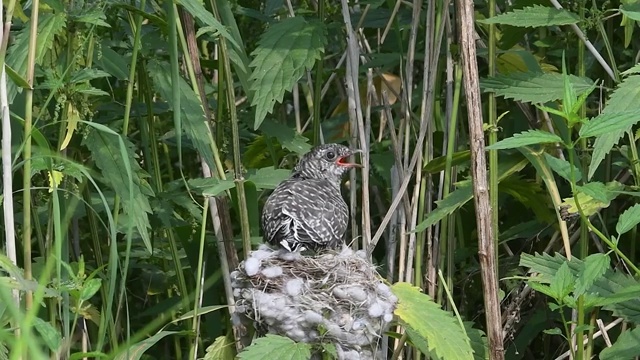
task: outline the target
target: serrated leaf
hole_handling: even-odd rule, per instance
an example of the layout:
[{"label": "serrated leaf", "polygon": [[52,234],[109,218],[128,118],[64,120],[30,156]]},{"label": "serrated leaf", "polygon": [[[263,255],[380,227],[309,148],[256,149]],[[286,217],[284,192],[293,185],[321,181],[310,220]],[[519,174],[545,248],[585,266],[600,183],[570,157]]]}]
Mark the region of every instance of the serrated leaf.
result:
[{"label": "serrated leaf", "polygon": [[[502,74],[494,77],[481,79],[480,85],[483,92],[494,92],[497,96],[501,96],[523,102],[538,103],[544,103],[557,100],[562,99],[564,95],[564,86],[562,74],[554,73],[522,72],[514,72],[509,74]],[[570,75],[568,76],[577,96],[589,90],[593,85],[593,81],[589,78]]]},{"label": "serrated leaf", "polygon": [[442,200],[435,202],[438,206],[435,210],[430,212],[426,217],[424,221],[417,225],[413,232],[421,232],[437,223],[472,199],[473,195],[473,188],[468,184],[467,186],[457,188]]},{"label": "serrated leaf", "polygon": [[73,21],[82,22],[104,27],[111,28],[111,25],[106,22],[106,15],[102,9],[98,8],[99,9],[94,9],[88,12],[83,12],[78,15],[73,17]]},{"label": "serrated leaf", "polygon": [[593,283],[603,275],[609,267],[610,259],[606,254],[599,253],[588,256],[584,261],[583,266],[578,275],[574,292],[577,297],[585,293],[593,284]]},{"label": "serrated leaf", "polygon": [[272,167],[267,167],[259,169],[252,169],[247,172],[246,176],[246,180],[251,182],[255,185],[257,189],[275,189],[281,182],[285,180],[291,176],[291,170],[283,169],[276,169]]},{"label": "serrated leaf", "polygon": [[616,232],[621,235],[629,231],[633,228],[640,223],[640,204],[636,204],[625,211],[620,216],[616,225]]},{"label": "serrated leaf", "polygon": [[220,336],[215,339],[214,343],[209,346],[206,350],[206,353],[203,360],[234,360],[235,355],[235,351],[234,343],[226,336]]},{"label": "serrated leaf", "polygon": [[265,119],[260,126],[260,130],[266,135],[273,138],[276,138],[282,147],[287,149],[299,155],[303,155],[311,150],[312,145],[308,143],[309,139],[299,134],[294,130],[286,125]]},{"label": "serrated leaf", "polygon": [[583,124],[579,132],[580,137],[586,138],[599,136],[608,133],[626,129],[640,121],[640,110],[632,110],[632,111],[604,113],[594,118]]},{"label": "serrated leaf", "polygon": [[[172,91],[175,86],[179,86],[181,95],[180,103],[180,107],[183,131],[185,132],[188,138],[192,141],[200,156],[206,161],[210,168],[215,168],[214,158],[212,149],[210,145],[211,130],[206,121],[204,111],[199,100],[199,97],[183,78],[179,76],[179,84],[171,84],[171,72],[168,64],[164,62],[151,62],[148,67],[149,74],[153,81],[156,89],[162,97],[170,106],[173,111],[174,109]],[[176,134],[178,137],[182,134]]]},{"label": "serrated leaf", "polygon": [[574,285],[574,280],[573,275],[569,269],[568,264],[566,263],[559,268],[550,284],[551,291],[556,295],[553,297],[562,302],[565,297],[570,294],[573,289]]},{"label": "serrated leaf", "polygon": [[326,29],[324,23],[317,21],[309,21],[299,16],[285,19],[270,27],[262,36],[258,43],[258,47],[253,51],[254,59],[249,66],[254,68],[249,80],[253,80],[250,88],[254,92],[251,105],[256,107],[254,129],[258,128],[268,113],[272,112],[275,102],[281,102],[286,91],[290,91],[295,83],[303,76],[306,70],[310,70],[323,53],[326,42]]},{"label": "serrated leaf", "polygon": [[213,178],[199,178],[195,179],[192,179],[188,181],[189,186],[203,195],[208,196],[217,196],[225,191],[229,190],[235,186],[234,181],[230,179],[225,180]]},{"label": "serrated leaf", "polygon": [[599,355],[599,360],[609,360],[632,359],[640,355],[640,327],[634,328],[636,329],[624,331],[612,346],[604,349]]},{"label": "serrated leaf", "polygon": [[290,339],[285,337],[269,334],[265,336],[267,337],[255,339],[254,343],[238,354],[238,358],[242,360],[272,360],[276,359],[281,360],[308,360],[311,356],[310,344],[301,343],[297,343]]},{"label": "serrated leaf", "polygon": [[536,144],[553,143],[562,143],[562,139],[556,135],[545,131],[537,130],[530,130],[514,134],[512,137],[506,138],[486,148],[488,150],[509,149]]},{"label": "serrated leaf", "polygon": [[[128,139],[117,134],[91,129],[83,140],[83,144],[90,150],[93,160],[101,171],[103,176],[121,199],[124,211],[133,221],[147,249],[151,253],[152,249],[149,231],[150,226],[148,216],[152,212],[147,196],[153,196],[153,192],[148,184],[144,183],[139,176],[143,171],[135,159],[134,146]],[[126,169],[125,162],[129,164],[131,175]],[[133,182],[128,181],[130,174]],[[92,124],[96,127],[101,124]]]},{"label": "serrated leaf", "polygon": [[[38,26],[38,35],[36,39],[36,64],[41,65],[46,54],[56,43],[54,38],[63,32],[66,25],[66,16],[65,12],[55,13],[44,13],[39,17]],[[16,35],[11,46],[7,51],[6,62],[21,78],[26,78],[27,64],[27,58],[29,46],[29,39],[30,21],[24,25],[23,30]],[[7,93],[9,105],[12,103],[19,90],[17,85],[13,82],[9,81],[7,84]]]},{"label": "serrated leaf", "polygon": [[578,15],[564,9],[557,9],[553,7],[548,7],[537,5],[531,7],[527,7],[508,12],[486,19],[477,21],[486,24],[496,24],[509,25],[519,27],[537,27],[556,26],[573,24],[577,24],[580,19]]},{"label": "serrated leaf", "polygon": [[[604,110],[601,115],[613,113],[620,113],[637,110],[637,104],[640,103],[640,75],[634,75],[626,78],[611,95]],[[597,137],[594,143],[592,156],[590,164],[587,179],[591,178],[605,157],[618,142],[625,132],[630,130],[632,126],[628,125],[625,129],[620,129],[605,133]]]},{"label": "serrated leaf", "polygon": [[398,298],[398,305],[394,312],[402,321],[408,325],[427,341],[429,353],[435,354],[442,359],[471,359],[473,351],[471,347],[469,338],[454,316],[450,313],[445,311],[427,295],[421,292],[419,288],[415,287],[408,283],[400,282],[392,285],[392,291]]},{"label": "serrated leaf", "polygon": [[[541,277],[550,279],[557,271],[562,264],[568,262],[569,267],[573,274],[577,275],[581,269],[583,261],[574,256],[570,262],[563,256],[557,253],[552,256],[547,253],[531,255],[523,253],[520,259],[520,266],[530,268],[529,272],[536,273]],[[611,269],[608,269],[603,276],[595,281],[588,293],[598,294],[602,297],[614,297],[628,289],[633,289],[640,284],[634,277],[620,272],[615,272]],[[635,296],[623,301],[617,301],[613,304],[604,304],[603,309],[611,311],[613,315],[622,317],[627,321],[640,323],[640,298]]]},{"label": "serrated leaf", "polygon": [[622,190],[622,185],[616,182],[611,182],[606,185],[600,182],[591,182],[584,185],[580,185],[576,186],[577,193],[582,193],[602,203],[603,207],[607,207],[612,200],[618,196],[617,190]]},{"label": "serrated leaf", "polygon": [[93,57],[93,64],[120,80],[124,80],[128,78],[129,74],[129,64],[122,55],[118,54],[108,46],[104,44],[100,48],[100,53],[96,50]]},{"label": "serrated leaf", "polygon": [[94,79],[99,78],[108,77],[111,75],[104,71],[96,69],[90,68],[83,68],[72,75],[69,81],[72,83],[76,83]]},{"label": "serrated leaf", "polygon": [[[572,166],[568,161],[558,158],[554,157],[547,153],[544,154],[547,163],[552,170],[567,181],[571,182],[571,170]],[[577,182],[582,179],[582,173],[579,168],[573,166],[574,181]]]}]

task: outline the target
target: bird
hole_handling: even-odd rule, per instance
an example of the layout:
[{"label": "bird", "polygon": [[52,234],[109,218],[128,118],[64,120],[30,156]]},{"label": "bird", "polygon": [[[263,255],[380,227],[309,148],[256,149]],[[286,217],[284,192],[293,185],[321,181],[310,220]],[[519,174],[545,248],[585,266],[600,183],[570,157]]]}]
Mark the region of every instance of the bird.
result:
[{"label": "bird", "polygon": [[289,178],[280,183],[269,196],[263,208],[261,222],[265,242],[275,246],[279,246],[290,252],[300,252],[308,249],[316,252],[326,249],[334,249],[342,244],[348,221],[348,208],[342,196],[340,187],[342,178],[351,168],[363,166],[347,161],[351,155],[362,152],[340,144],[331,143],[316,146],[302,156],[294,168]]}]

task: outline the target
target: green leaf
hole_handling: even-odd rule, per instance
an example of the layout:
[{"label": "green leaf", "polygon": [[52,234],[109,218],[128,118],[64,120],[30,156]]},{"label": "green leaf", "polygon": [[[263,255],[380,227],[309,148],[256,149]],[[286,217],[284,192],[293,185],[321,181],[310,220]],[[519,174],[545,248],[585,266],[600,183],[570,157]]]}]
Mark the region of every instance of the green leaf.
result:
[{"label": "green leaf", "polygon": [[[147,196],[153,196],[153,192],[148,184],[142,180],[139,174],[144,174],[135,157],[133,144],[118,134],[91,129],[85,137],[83,143],[90,151],[94,162],[100,168],[105,179],[121,199],[124,211],[133,221],[148,251],[152,252],[149,230],[150,226],[148,216],[152,212]],[[129,166],[132,174],[128,173],[125,163]],[[92,123],[92,126],[97,127],[101,124]]]},{"label": "green leaf", "polygon": [[102,284],[102,280],[99,278],[93,278],[84,283],[80,293],[80,300],[83,301],[88,301],[92,297],[99,291]]},{"label": "green leaf", "polygon": [[[626,78],[611,95],[604,110],[601,115],[613,113],[622,113],[637,110],[637,104],[640,103],[640,75],[634,75]],[[607,132],[597,137],[594,143],[592,156],[590,164],[587,179],[591,178],[604,158],[618,142],[625,132],[630,131],[633,126],[629,125],[625,128]]]},{"label": "green leaf", "polygon": [[633,110],[631,111],[605,113],[601,114],[585,123],[581,128],[579,132],[580,137],[586,138],[589,137],[594,137],[621,130],[624,130],[634,125],[640,121],[640,110]]},{"label": "green leaf", "polygon": [[72,75],[69,81],[72,83],[77,83],[98,78],[108,77],[111,75],[104,71],[96,69],[88,68],[83,68],[76,72]]},{"label": "green leaf", "polygon": [[[545,159],[550,168],[560,176],[570,182],[571,182],[571,165],[568,161],[552,156],[547,153],[544,153]],[[577,182],[582,179],[582,172],[577,167],[573,166],[574,181]]]},{"label": "green leaf", "polygon": [[40,334],[45,345],[46,344],[50,351],[55,352],[59,350],[62,342],[62,337],[56,328],[53,327],[51,323],[45,321],[38,317],[33,318],[33,328],[35,328],[36,332]]},{"label": "green leaf", "polygon": [[309,344],[301,343],[297,343],[290,339],[285,337],[269,334],[265,337],[256,339],[253,344],[238,354],[238,358],[242,360],[272,360],[276,359],[281,360],[308,360],[311,356],[311,348]]},{"label": "green leaf", "polygon": [[73,16],[72,19],[73,21],[86,23],[104,27],[111,28],[111,26],[104,20],[107,20],[106,16],[103,10],[99,8],[87,12],[83,12],[76,16]]},{"label": "green leaf", "polygon": [[[440,156],[430,161],[424,166],[423,170],[429,173],[434,174],[444,170],[446,165],[446,156]],[[469,162],[471,153],[470,150],[466,150],[457,152],[452,155],[452,159],[451,166],[454,166]]]},{"label": "green leaf", "polygon": [[148,69],[150,77],[152,78],[156,88],[164,100],[166,100],[173,110],[173,100],[172,91],[174,86],[179,86],[181,95],[180,104],[180,110],[182,114],[182,129],[195,146],[200,156],[202,156],[211,169],[215,168],[213,152],[210,144],[211,134],[211,130],[206,122],[205,115],[198,96],[181,76],[178,85],[171,83],[171,73],[169,65],[164,62],[154,62],[149,63]]},{"label": "green leaf", "polygon": [[291,176],[291,170],[283,169],[276,169],[272,167],[267,167],[259,169],[251,169],[247,172],[246,176],[246,180],[251,182],[255,185],[257,189],[275,189],[281,182],[285,180]]},{"label": "green leaf", "polygon": [[[578,274],[582,268],[583,261],[574,257],[570,262],[563,256],[557,253],[552,256],[547,253],[531,255],[523,253],[520,259],[520,266],[530,268],[529,272],[538,273],[541,278],[551,279],[563,263],[568,263],[570,269],[574,275]],[[631,276],[620,272],[615,272],[611,269],[608,269],[603,276],[595,281],[588,293],[598,294],[602,297],[614,297],[620,293],[624,293],[626,289],[631,289],[635,290],[635,286],[640,286],[639,282]],[[638,323],[640,320],[640,299],[635,291],[636,296],[628,298],[623,301],[617,301],[613,304],[604,304],[603,309],[611,311],[614,316],[622,317],[627,321]]]},{"label": "green leaf", "polygon": [[233,45],[238,46],[235,40],[227,30],[213,15],[213,14],[205,9],[201,1],[193,0],[179,0],[175,2],[181,5],[192,15],[197,19],[203,22],[207,26],[213,28]]},{"label": "green leaf", "polygon": [[546,329],[543,331],[545,334],[552,335],[559,335],[563,336],[563,334],[561,330],[558,328],[557,327],[550,329]]},{"label": "green leaf", "polygon": [[254,92],[251,105],[256,107],[254,129],[258,128],[268,113],[272,111],[276,101],[281,102],[286,91],[290,91],[293,86],[304,74],[306,70],[310,70],[323,53],[326,42],[326,29],[324,23],[313,20],[309,21],[302,17],[297,16],[284,19],[269,28],[262,36],[258,43],[258,47],[252,53],[255,57],[250,66],[254,68],[250,78],[253,82],[250,89]]},{"label": "green leaf", "polygon": [[519,27],[540,27],[566,25],[573,24],[577,24],[580,20],[579,16],[564,9],[557,9],[553,7],[548,7],[537,5],[531,7],[527,7],[508,12],[486,19],[477,21],[486,24],[496,24],[509,25]]},{"label": "green leaf", "polygon": [[197,191],[203,195],[208,196],[217,196],[222,193],[226,191],[235,187],[234,181],[230,179],[223,180],[214,178],[198,178],[189,180],[188,183],[192,189]]},{"label": "green leaf", "polygon": [[[495,92],[496,96],[501,96],[523,102],[538,103],[544,103],[557,100],[562,99],[564,95],[564,86],[562,74],[554,73],[520,72],[514,72],[509,74],[502,74],[489,78],[481,79],[480,85],[483,92]],[[592,80],[588,78],[569,75],[570,81],[577,95],[590,90],[593,84]]]},{"label": "green leaf", "polygon": [[486,148],[487,150],[498,149],[509,149],[536,144],[553,143],[562,143],[562,139],[556,135],[545,131],[537,130],[529,130],[523,132],[514,134],[512,137],[506,138]]},{"label": "green leaf", "polygon": [[602,276],[603,276],[606,271],[609,267],[610,259],[608,255],[600,253],[596,253],[588,256],[584,261],[582,269],[580,271],[576,280],[575,295],[580,296],[590,289],[594,282]]},{"label": "green leaf", "polygon": [[203,360],[234,360],[235,356],[235,347],[233,342],[226,336],[220,336],[215,339],[214,343],[209,346],[206,350],[206,353]]},{"label": "green leaf", "polygon": [[276,138],[282,147],[287,149],[299,155],[303,155],[311,150],[312,145],[308,143],[309,139],[299,134],[291,128],[283,124],[274,122],[269,119],[265,119],[260,126],[260,130],[266,135],[273,138]]},{"label": "green leaf", "polygon": [[[66,26],[66,14],[63,12],[59,13],[44,13],[39,17],[38,26],[38,35],[36,38],[36,64],[41,65],[47,52],[56,44],[55,37],[61,34]],[[12,40],[12,44],[7,51],[6,62],[22,79],[26,78],[27,66],[27,58],[29,46],[29,40],[30,20]],[[17,85],[13,82],[7,82],[7,89],[8,103],[12,103],[19,90]]]},{"label": "green leaf", "polygon": [[624,187],[619,183],[614,181],[606,184],[599,182],[591,182],[584,185],[580,185],[576,186],[578,193],[582,193],[602,203],[604,205],[601,207],[607,207],[613,199],[615,199],[618,195],[617,191],[622,189]]},{"label": "green leaf", "polygon": [[640,327],[636,327],[635,329],[622,332],[616,342],[610,347],[604,349],[599,355],[599,360],[609,360],[632,359],[640,355]]},{"label": "green leaf", "polygon": [[445,311],[427,295],[422,293],[419,288],[415,287],[408,283],[400,282],[392,285],[392,291],[398,298],[398,304],[394,313],[405,323],[427,341],[429,353],[435,354],[442,359],[471,359],[473,351],[471,347],[469,338],[461,325],[451,313]]},{"label": "green leaf", "polygon": [[622,2],[621,7],[620,5],[620,10],[623,14],[631,19],[636,21],[640,21],[640,4],[634,1],[628,3]]},{"label": "green leaf", "polygon": [[417,225],[413,232],[421,232],[437,223],[472,199],[473,195],[473,190],[470,184],[463,187],[459,187],[442,200],[435,202],[438,206],[435,210],[430,212],[426,217],[424,221]]},{"label": "green leaf", "polygon": [[170,331],[160,331],[154,335],[133,345],[129,346],[114,358],[114,360],[139,360],[145,352],[163,338],[170,335],[181,334],[186,332]]},{"label": "green leaf", "polygon": [[569,269],[568,264],[564,263],[559,269],[555,275],[550,285],[552,292],[556,294],[555,298],[561,302],[564,298],[564,297],[570,294],[574,286],[574,282],[573,275]]},{"label": "green leaf", "polygon": [[105,44],[101,45],[99,53],[96,48],[93,58],[93,64],[120,80],[124,80],[128,78],[129,74],[129,64],[122,55],[117,53]]},{"label": "green leaf", "polygon": [[616,225],[616,232],[621,235],[629,231],[633,228],[640,223],[640,204],[636,204],[631,207],[621,214]]}]

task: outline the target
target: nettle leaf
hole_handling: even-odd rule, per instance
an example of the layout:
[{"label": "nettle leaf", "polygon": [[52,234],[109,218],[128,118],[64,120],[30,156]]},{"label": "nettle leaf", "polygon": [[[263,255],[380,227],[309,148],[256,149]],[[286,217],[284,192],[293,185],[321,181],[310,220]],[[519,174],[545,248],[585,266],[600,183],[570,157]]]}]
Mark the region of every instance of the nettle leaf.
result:
[{"label": "nettle leaf", "polygon": [[183,130],[195,146],[200,156],[204,158],[211,169],[215,168],[213,152],[210,143],[211,130],[207,124],[203,108],[199,100],[199,97],[183,78],[179,76],[179,84],[171,84],[171,72],[168,64],[164,62],[151,62],[148,67],[149,74],[153,81],[156,88],[164,100],[168,102],[172,109],[174,108],[172,92],[174,86],[179,86],[181,95],[180,106]]},{"label": "nettle leaf", "polygon": [[[39,17],[38,26],[38,35],[36,39],[36,64],[41,65],[46,54],[55,44],[54,38],[61,34],[66,26],[66,14],[63,12],[54,14],[50,13],[44,13]],[[29,21],[15,37],[11,46],[7,51],[6,64],[12,68],[21,78],[26,78],[28,49],[29,49],[29,32],[30,28]],[[12,103],[19,90],[18,85],[11,81],[7,83],[8,102]]]},{"label": "nettle leaf", "polygon": [[585,293],[590,288],[596,280],[603,276],[606,271],[609,267],[610,259],[608,255],[600,253],[593,254],[584,259],[583,267],[578,274],[575,290],[575,296],[579,296]]},{"label": "nettle leaf", "polygon": [[473,195],[473,190],[469,183],[468,185],[458,188],[452,192],[446,197],[439,201],[435,201],[438,207],[427,215],[424,221],[417,225],[413,232],[421,232],[437,223],[472,199]]},{"label": "nettle leaf", "polygon": [[620,130],[624,130],[634,125],[640,121],[640,110],[636,110],[621,112],[603,113],[585,123],[581,128],[579,132],[580,137],[586,138],[589,137],[593,137]]},{"label": "nettle leaf", "polygon": [[619,183],[614,181],[606,184],[599,182],[591,182],[584,185],[579,185],[575,187],[579,193],[583,193],[596,200],[607,205],[620,194],[616,191],[622,190],[623,186]]},{"label": "nettle leaf", "polygon": [[313,146],[307,142],[310,140],[299,134],[291,128],[283,124],[274,122],[269,119],[265,119],[260,126],[260,130],[266,135],[273,138],[276,138],[282,147],[294,152],[299,155],[302,155],[308,152]]},{"label": "nettle leaf", "polygon": [[201,1],[193,0],[180,0],[176,2],[181,5],[192,15],[203,23],[208,27],[214,29],[216,34],[220,34],[233,45],[237,47],[238,46],[234,38],[230,34],[224,26],[213,16],[213,14],[205,9]]},{"label": "nettle leaf", "polygon": [[304,343],[297,343],[289,338],[270,334],[267,334],[266,337],[256,339],[253,344],[238,354],[238,358],[242,360],[271,360],[275,359],[284,360],[308,360],[311,356],[311,345]]},{"label": "nettle leaf", "polygon": [[186,333],[181,331],[160,331],[152,336],[132,345],[128,346],[126,350],[124,350],[116,356],[114,360],[139,360],[144,354],[147,350],[153,346],[162,339],[167,336],[172,336]]},{"label": "nettle leaf", "polygon": [[[148,214],[152,212],[148,196],[153,196],[153,192],[148,184],[141,179],[140,174],[144,173],[136,160],[132,143],[119,135],[91,129],[82,143],[90,150],[92,157],[105,179],[121,199],[124,211],[132,220],[148,251],[152,252],[150,236],[148,231],[150,227]],[[133,182],[129,183],[129,175],[124,165],[125,161],[129,164]],[[122,144],[125,148],[123,154]]]},{"label": "nettle leaf", "polygon": [[633,228],[640,223],[640,204],[636,204],[628,209],[623,213],[622,213],[618,219],[618,223],[616,225],[616,232],[621,235],[629,231]]},{"label": "nettle leaf", "polygon": [[291,176],[291,170],[285,169],[276,169],[272,167],[264,167],[266,168],[254,169],[250,169],[245,176],[246,180],[251,182],[255,185],[257,189],[275,189],[281,182],[285,180]]},{"label": "nettle leaf", "polygon": [[[508,99],[537,104],[562,99],[564,95],[564,88],[563,75],[558,73],[524,72],[514,72],[509,74],[501,74],[493,77],[481,79],[480,86],[483,92],[493,92],[498,96],[503,96]],[[583,93],[590,90],[593,85],[593,81],[588,78],[569,75],[569,80],[578,96]]]},{"label": "nettle leaf", "polygon": [[488,150],[511,149],[529,145],[549,143],[562,143],[562,139],[556,135],[545,131],[537,130],[530,130],[514,134],[513,136],[502,140],[486,148]]},{"label": "nettle leaf", "polygon": [[557,9],[553,7],[548,7],[537,5],[531,7],[527,7],[502,14],[486,19],[477,21],[486,24],[496,24],[509,25],[519,27],[537,27],[556,26],[573,24],[577,24],[580,19],[578,15],[564,9]]},{"label": "nettle leaf", "polygon": [[565,297],[570,294],[573,289],[574,285],[574,280],[573,275],[570,270],[567,263],[565,263],[559,268],[549,286],[554,294],[556,299],[561,300]]},{"label": "nettle leaf", "polygon": [[[571,165],[568,161],[558,158],[554,157],[547,153],[544,153],[545,159],[550,168],[560,176],[570,182],[571,182]],[[573,172],[576,183],[582,179],[582,172],[577,167],[573,166]]]},{"label": "nettle leaf", "polygon": [[622,332],[616,342],[610,347],[605,348],[599,355],[600,360],[632,359],[640,355],[640,346],[638,346],[640,335],[640,327],[636,327],[635,329]]},{"label": "nettle leaf", "polygon": [[[637,111],[637,104],[640,103],[640,75],[634,75],[626,78],[611,95],[604,110],[603,109],[602,115],[614,113],[622,113],[632,111]],[[633,125],[627,125],[626,128],[606,132],[596,138],[594,144],[593,151],[587,178],[591,178],[605,157],[618,142],[625,132],[630,131]]]},{"label": "nettle leaf", "polygon": [[442,359],[471,359],[473,352],[469,338],[454,316],[450,313],[445,311],[427,295],[421,292],[420,289],[404,282],[400,282],[392,285],[392,291],[398,298],[398,304],[394,313],[412,329],[427,341],[429,353],[435,354]]},{"label": "nettle leaf", "polygon": [[308,20],[302,17],[292,17],[285,19],[270,27],[262,36],[258,43],[258,47],[252,53],[255,57],[250,66],[254,68],[250,78],[252,80],[251,89],[254,93],[251,105],[256,107],[254,129],[258,128],[268,113],[272,112],[275,102],[282,102],[285,91],[290,91],[295,83],[304,75],[305,71],[311,69],[324,52],[324,47],[326,43],[326,28],[323,22]]},{"label": "nettle leaf", "polygon": [[214,343],[209,346],[206,350],[206,353],[203,360],[234,360],[235,354],[235,349],[234,342],[226,336],[220,336],[215,339]]},{"label": "nettle leaf", "polygon": [[76,83],[103,77],[108,77],[111,75],[104,71],[96,69],[90,68],[83,68],[74,73],[71,77],[69,81],[72,83]]}]

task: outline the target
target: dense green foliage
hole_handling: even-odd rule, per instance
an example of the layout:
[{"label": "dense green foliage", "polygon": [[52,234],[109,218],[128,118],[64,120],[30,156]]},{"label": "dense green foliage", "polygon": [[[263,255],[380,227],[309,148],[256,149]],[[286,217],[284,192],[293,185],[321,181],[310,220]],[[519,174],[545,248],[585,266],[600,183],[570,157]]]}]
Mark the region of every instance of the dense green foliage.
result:
[{"label": "dense green foliage", "polygon": [[[0,360],[61,358],[174,359],[306,359],[315,350],[332,359],[336,350],[329,342],[318,348],[273,335],[252,341],[253,330],[230,315],[229,273],[261,241],[259,211],[270,190],[286,177],[298,157],[319,142],[340,142],[364,149],[365,172],[351,172],[344,193],[352,210],[348,245],[367,250],[400,300],[393,326],[382,340],[389,359],[402,355],[440,359],[488,359],[483,285],[480,278],[470,150],[463,81],[459,50],[458,5],[446,0],[400,2],[388,1],[329,2],[191,0],[83,1],[48,0],[25,2],[7,0],[2,3],[11,23],[0,50],[6,69],[6,113],[3,142],[3,214],[0,263]],[[505,359],[556,358],[566,352],[577,358],[625,359],[639,356],[640,290],[638,252],[639,198],[640,42],[640,2],[562,2],[530,0],[502,1],[475,1],[478,56],[493,210],[491,222],[496,241]]]}]

